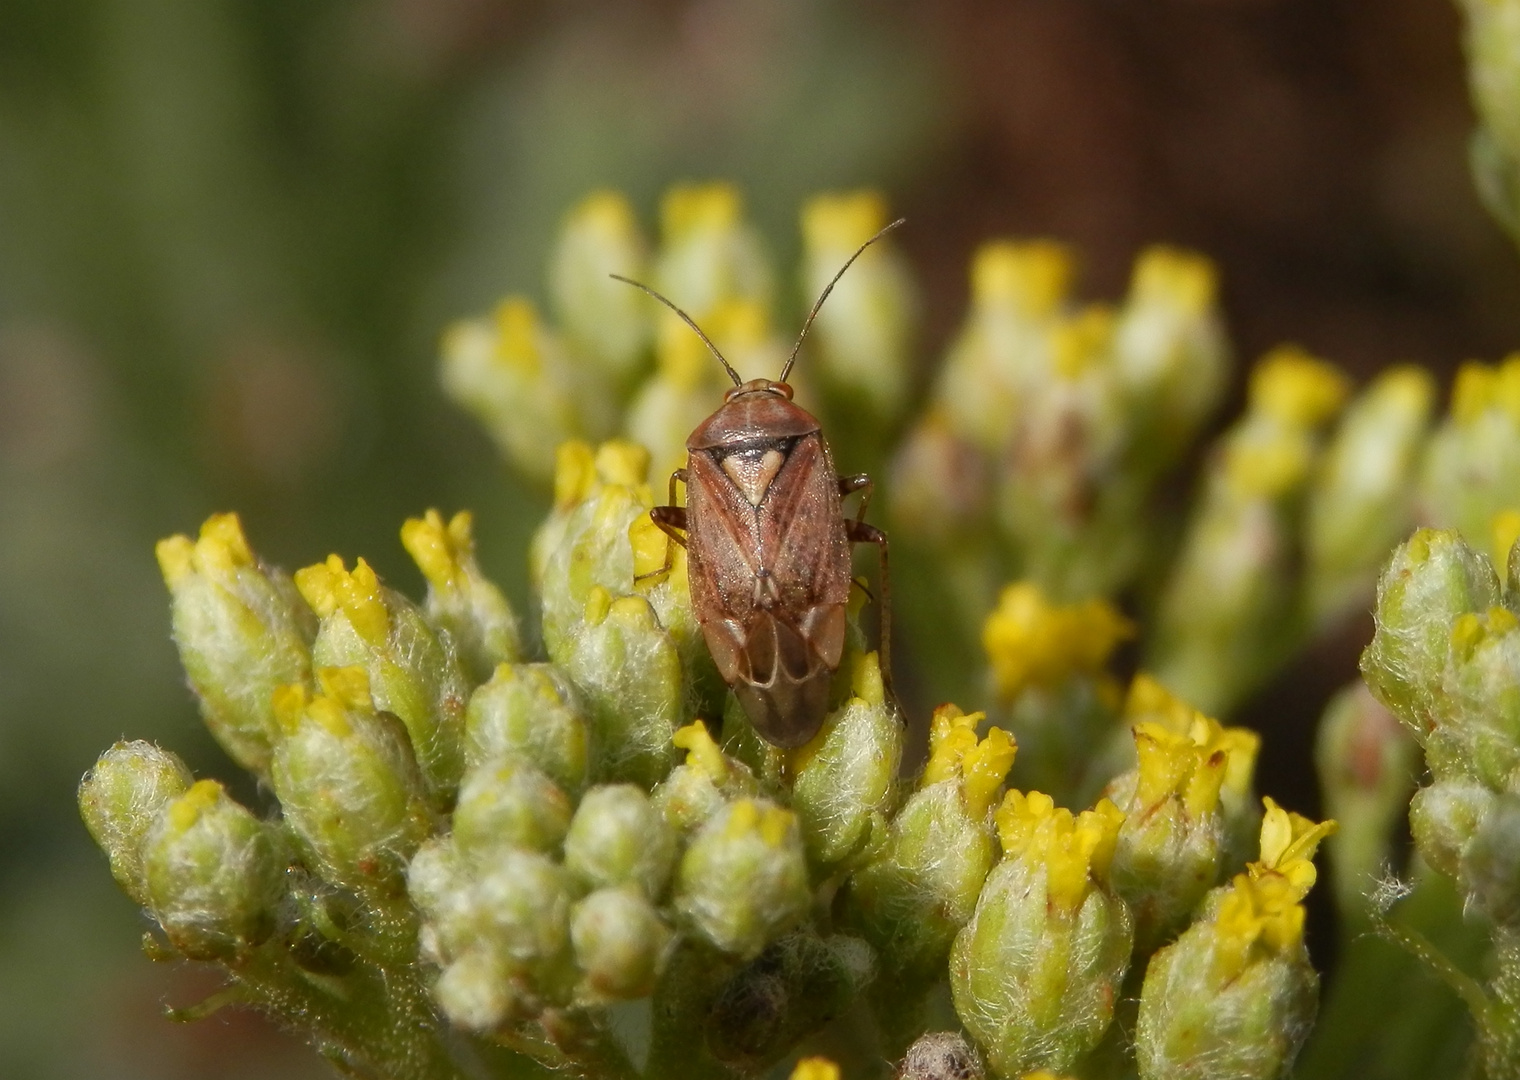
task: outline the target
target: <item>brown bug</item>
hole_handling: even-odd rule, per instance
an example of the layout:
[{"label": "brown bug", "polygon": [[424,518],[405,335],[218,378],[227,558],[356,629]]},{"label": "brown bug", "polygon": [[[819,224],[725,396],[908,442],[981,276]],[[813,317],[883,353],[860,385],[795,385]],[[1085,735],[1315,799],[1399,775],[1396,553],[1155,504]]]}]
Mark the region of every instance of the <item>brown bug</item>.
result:
[{"label": "brown bug", "polygon": [[[778,380],[741,378],[697,324],[676,305],[645,285],[614,275],[648,293],[676,313],[700,337],[734,382],[722,405],[688,436],[688,466],[671,474],[668,505],[652,508],[650,517],[671,539],[687,548],[691,600],[710,653],[756,730],[768,741],[783,748],[804,745],[818,732],[826,714],[832,676],[840,664],[846,637],[846,603],[852,583],[851,544],[877,545],[881,595],[881,673],[890,693],[888,551],[886,534],[863,521],[873,486],[867,474],[838,477],[818,420],[792,401],[793,389],[785,382],[818,311],[846,270],[873,243],[903,222],[899,218],[860,246],[824,289],[813,306]],[[855,518],[845,518],[841,500],[855,491],[864,492]],[[676,506],[676,482],[686,484],[687,506]]]}]

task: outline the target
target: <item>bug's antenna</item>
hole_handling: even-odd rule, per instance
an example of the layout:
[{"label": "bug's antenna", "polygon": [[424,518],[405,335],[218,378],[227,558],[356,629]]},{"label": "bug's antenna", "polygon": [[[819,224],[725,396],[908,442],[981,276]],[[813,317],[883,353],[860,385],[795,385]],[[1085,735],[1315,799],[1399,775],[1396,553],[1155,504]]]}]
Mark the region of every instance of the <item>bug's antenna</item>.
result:
[{"label": "bug's antenna", "polygon": [[795,345],[782,370],[778,381],[784,383],[798,355],[804,339],[825,301],[844,274],[866,249],[892,231],[905,223],[905,219],[899,218],[884,227],[861,245],[845,263],[822,291],[807,317]]},{"label": "bug's antenna", "polygon": [[633,286],[643,291],[670,309],[678,316],[696,333],[712,354],[724,368],[736,387],[742,384],[741,378],[717,348],[708,336],[687,313],[663,295],[646,285],[613,272],[609,277]]}]

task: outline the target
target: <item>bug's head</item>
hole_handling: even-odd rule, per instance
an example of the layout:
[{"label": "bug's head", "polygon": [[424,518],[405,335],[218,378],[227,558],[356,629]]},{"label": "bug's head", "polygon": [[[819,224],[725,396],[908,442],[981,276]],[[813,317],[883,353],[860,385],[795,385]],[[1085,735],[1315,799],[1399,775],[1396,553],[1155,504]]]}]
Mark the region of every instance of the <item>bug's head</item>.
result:
[{"label": "bug's head", "polygon": [[773,394],[789,400],[793,399],[793,389],[788,383],[764,378],[757,378],[743,383],[726,391],[724,397],[725,403],[738,397],[757,394]]}]

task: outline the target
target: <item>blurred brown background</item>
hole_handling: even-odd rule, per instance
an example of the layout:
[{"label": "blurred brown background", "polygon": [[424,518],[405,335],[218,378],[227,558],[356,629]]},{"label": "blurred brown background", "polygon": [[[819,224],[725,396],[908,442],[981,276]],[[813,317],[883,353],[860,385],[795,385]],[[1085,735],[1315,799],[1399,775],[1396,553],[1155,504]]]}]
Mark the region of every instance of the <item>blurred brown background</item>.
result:
[{"label": "blurred brown background", "polygon": [[[911,222],[901,239],[922,274],[936,348],[961,317],[969,252],[992,234],[1051,234],[1079,245],[1088,296],[1116,296],[1138,248],[1158,239],[1199,247],[1220,262],[1233,338],[1242,358],[1292,339],[1364,376],[1390,362],[1413,359],[1441,370],[1520,346],[1520,261],[1477,205],[1465,167],[1469,126],[1455,12],[1445,0],[1026,0],[518,3],[501,0],[6,0],[0,7],[0,1076],[210,1078],[325,1075],[315,1058],[243,1015],[178,1029],[159,1018],[162,1001],[186,1004],[208,989],[203,975],[152,967],[134,948],[141,925],[73,815],[73,785],[98,752],[120,735],[160,739],[214,776],[233,772],[200,729],[174,658],[152,541],[235,506],[260,550],[287,566],[363,552],[405,589],[418,588],[395,539],[399,521],[427,506],[475,508],[487,566],[522,600],[522,548],[543,504],[507,476],[472,423],[442,402],[432,370],[439,327],[513,289],[538,293],[541,262],[562,210],[595,185],[624,187],[651,223],[659,190],[676,179],[734,178],[785,267],[795,261],[797,204],[824,187],[879,185]],[[1350,675],[1366,626],[1354,625],[1278,681],[1244,717],[1269,733],[1263,786],[1308,809],[1307,731],[1325,694]]]}]

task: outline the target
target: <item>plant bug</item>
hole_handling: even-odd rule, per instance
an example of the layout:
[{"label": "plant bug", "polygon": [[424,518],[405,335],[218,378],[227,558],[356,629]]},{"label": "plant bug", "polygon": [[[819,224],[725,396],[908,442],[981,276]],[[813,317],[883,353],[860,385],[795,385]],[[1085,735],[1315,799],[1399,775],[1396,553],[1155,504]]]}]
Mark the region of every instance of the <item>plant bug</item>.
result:
[{"label": "plant bug", "polygon": [[[669,307],[699,336],[733,381],[721,407],[699,425],[687,439],[688,464],[670,475],[669,505],[652,508],[650,517],[673,541],[687,548],[691,601],[710,653],[759,735],[778,747],[799,747],[817,735],[826,714],[832,677],[841,662],[846,636],[846,603],[852,583],[852,544],[869,543],[877,546],[880,582],[880,659],[884,685],[890,694],[888,547],[886,534],[863,521],[873,486],[867,474],[838,476],[818,420],[795,403],[787,378],[820,308],[847,269],[868,247],[903,222],[899,218],[861,245],[823,290],[810,311],[778,379],[743,380],[693,319],[668,299],[643,284],[613,274]],[[856,516],[845,518],[841,500],[853,492],[863,492]],[[686,484],[686,507],[676,505],[676,483]]]}]

